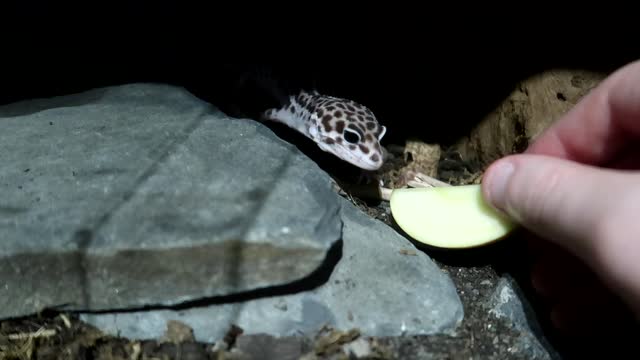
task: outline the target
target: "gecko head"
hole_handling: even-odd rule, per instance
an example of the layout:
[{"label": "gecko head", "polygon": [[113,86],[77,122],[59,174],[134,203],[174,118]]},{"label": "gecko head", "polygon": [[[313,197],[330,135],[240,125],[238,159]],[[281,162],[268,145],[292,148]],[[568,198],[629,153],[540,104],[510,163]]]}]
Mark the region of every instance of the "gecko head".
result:
[{"label": "gecko head", "polygon": [[386,132],[386,127],[378,123],[372,111],[364,106],[349,100],[328,97],[323,100],[319,101],[311,116],[313,125],[309,131],[310,135],[316,142],[321,149],[334,155],[356,166],[366,170],[377,170],[383,165],[384,158],[380,142]]}]

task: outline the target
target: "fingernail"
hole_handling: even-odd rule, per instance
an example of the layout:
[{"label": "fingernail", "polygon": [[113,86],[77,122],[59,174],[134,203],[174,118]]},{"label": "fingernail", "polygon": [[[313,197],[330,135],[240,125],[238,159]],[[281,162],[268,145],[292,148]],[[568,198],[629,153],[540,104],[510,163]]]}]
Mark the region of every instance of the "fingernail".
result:
[{"label": "fingernail", "polygon": [[506,189],[514,170],[513,164],[509,161],[505,160],[498,163],[493,167],[487,179],[488,190],[488,199],[491,204],[499,209],[504,210]]}]

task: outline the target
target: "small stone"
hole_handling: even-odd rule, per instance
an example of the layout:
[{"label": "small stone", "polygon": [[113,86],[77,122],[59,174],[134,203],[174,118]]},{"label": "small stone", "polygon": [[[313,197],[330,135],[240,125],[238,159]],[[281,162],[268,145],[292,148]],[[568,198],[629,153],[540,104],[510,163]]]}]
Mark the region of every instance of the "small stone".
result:
[{"label": "small stone", "polygon": [[302,355],[310,350],[308,344],[302,339],[298,337],[288,337],[276,338],[272,336],[264,334],[258,334],[254,335],[243,335],[237,338],[236,345],[234,351],[242,355],[242,358],[253,359],[276,360],[289,360],[300,359]]},{"label": "small stone", "polygon": [[171,320],[167,322],[167,329],[164,336],[163,341],[170,342],[178,344],[179,343],[191,341],[195,341],[192,329],[187,325],[179,321]]}]

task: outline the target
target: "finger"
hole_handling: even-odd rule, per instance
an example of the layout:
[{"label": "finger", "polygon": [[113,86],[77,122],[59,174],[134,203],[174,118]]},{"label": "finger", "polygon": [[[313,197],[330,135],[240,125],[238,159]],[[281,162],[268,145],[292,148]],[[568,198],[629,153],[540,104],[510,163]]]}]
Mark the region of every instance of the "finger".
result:
[{"label": "finger", "polygon": [[640,146],[637,145],[637,141],[631,142],[627,148],[622,150],[616,155],[615,159],[612,160],[603,165],[605,167],[614,169],[627,170],[640,170]]},{"label": "finger", "polygon": [[633,139],[640,137],[640,100],[640,61],[636,61],[623,67],[611,75],[587,95],[573,108],[548,129],[527,149],[525,153],[534,154],[549,155],[571,160],[586,164],[601,165],[615,157],[622,147]]},{"label": "finger", "polygon": [[582,256],[594,251],[596,236],[600,234],[599,226],[620,202],[628,197],[627,191],[638,183],[639,175],[621,175],[612,171],[597,168],[547,156],[523,155],[514,155],[498,160],[487,169],[482,185],[484,198],[495,207],[503,211],[527,228],[541,237],[552,240],[572,253]]}]

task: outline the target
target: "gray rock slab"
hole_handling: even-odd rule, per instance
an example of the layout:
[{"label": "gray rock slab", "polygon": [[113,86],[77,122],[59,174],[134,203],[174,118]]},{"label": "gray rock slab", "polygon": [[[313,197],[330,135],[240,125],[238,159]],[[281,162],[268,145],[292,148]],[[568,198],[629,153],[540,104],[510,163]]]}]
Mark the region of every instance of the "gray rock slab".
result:
[{"label": "gray rock slab", "polygon": [[174,304],[291,283],[303,279],[323,265],[329,249],[337,245],[341,235],[340,204],[334,198],[328,176],[292,146],[278,138],[264,126],[253,121],[229,118],[181,88],[155,84],[133,84],[95,90],[70,96],[17,103],[0,108],[0,258],[0,317],[28,315],[47,307],[63,306],[71,310],[110,310]]},{"label": "gray rock slab", "polygon": [[509,277],[502,277],[499,281],[493,294],[489,299],[486,305],[490,313],[497,317],[505,320],[511,324],[521,334],[516,348],[512,349],[514,353],[526,354],[528,358],[535,359],[553,359],[558,358],[558,355],[542,334],[542,330],[531,310],[529,305],[520,294],[516,282]]},{"label": "gray rock slab", "polygon": [[301,335],[312,335],[325,324],[341,330],[357,328],[366,336],[390,336],[445,333],[452,333],[463,318],[463,308],[452,281],[428,256],[414,248],[412,244],[387,225],[369,217],[346,200],[336,195],[342,205],[343,233],[342,256],[332,272],[327,282],[314,289],[291,294],[278,295],[241,302],[206,306],[178,311],[162,310],[126,313],[82,314],[81,319],[108,332],[134,338],[156,338],[162,335],[169,319],[179,321],[193,327],[196,340],[213,342],[221,339],[233,323],[244,329],[244,334],[267,334],[278,337]]}]

